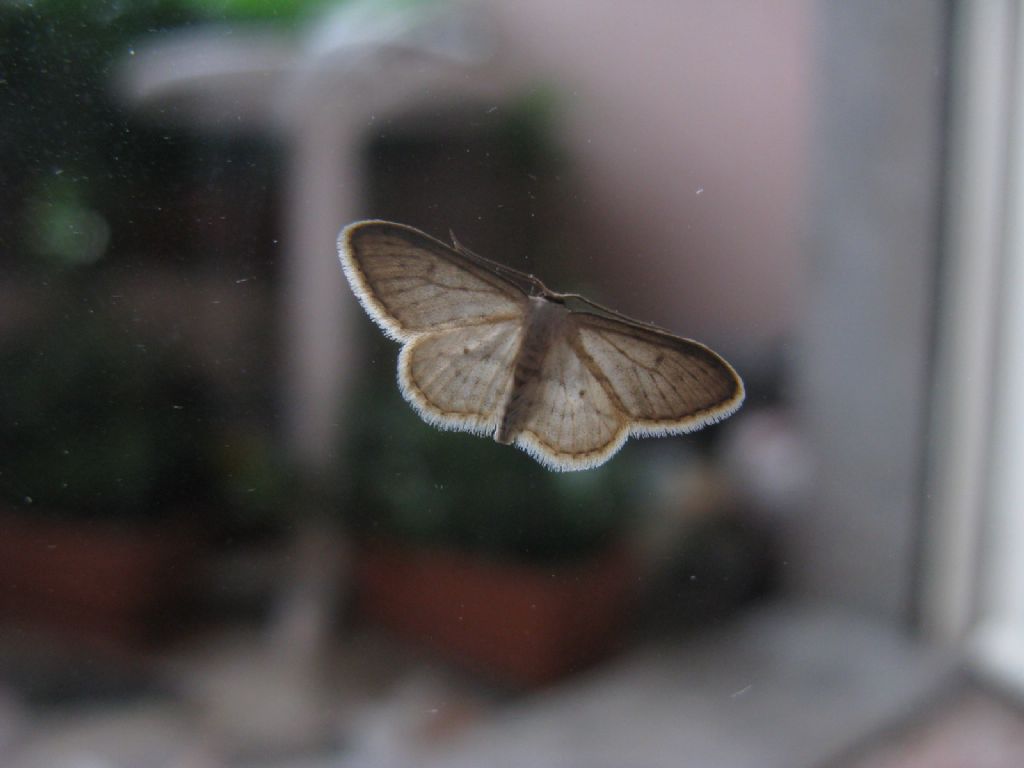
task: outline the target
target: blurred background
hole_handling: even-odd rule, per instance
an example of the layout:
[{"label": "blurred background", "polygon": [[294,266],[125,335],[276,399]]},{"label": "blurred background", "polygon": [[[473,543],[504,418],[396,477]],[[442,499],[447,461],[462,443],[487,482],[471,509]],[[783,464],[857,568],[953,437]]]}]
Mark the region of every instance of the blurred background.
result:
[{"label": "blurred background", "polygon": [[[412,766],[1018,766],[1024,763],[1024,480],[1024,146],[1021,140],[1024,20],[1016,3],[787,1],[778,3],[440,0],[145,0],[134,2],[0,2],[0,733],[0,765],[24,767]],[[586,473],[550,474],[520,451],[422,424],[394,386],[397,351],[357,306],[338,265],[334,239],[342,225],[363,218],[395,219],[484,255],[714,347],[744,376],[748,399],[738,415],[692,436],[630,442],[609,464]]]}]

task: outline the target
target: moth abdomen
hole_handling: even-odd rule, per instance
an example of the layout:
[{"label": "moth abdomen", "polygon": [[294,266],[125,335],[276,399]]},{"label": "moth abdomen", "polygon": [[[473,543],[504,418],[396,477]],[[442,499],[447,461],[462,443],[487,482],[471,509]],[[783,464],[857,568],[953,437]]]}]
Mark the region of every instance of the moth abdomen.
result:
[{"label": "moth abdomen", "polygon": [[553,339],[562,331],[567,312],[563,306],[539,297],[530,297],[523,336],[514,360],[512,383],[495,436],[496,442],[509,445],[515,439],[529,415],[536,400],[536,389],[542,377],[545,361]]}]

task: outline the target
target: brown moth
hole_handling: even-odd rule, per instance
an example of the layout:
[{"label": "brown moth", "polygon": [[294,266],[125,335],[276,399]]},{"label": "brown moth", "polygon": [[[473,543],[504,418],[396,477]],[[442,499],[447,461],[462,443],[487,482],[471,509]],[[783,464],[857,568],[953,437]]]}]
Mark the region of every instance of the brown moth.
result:
[{"label": "brown moth", "polygon": [[356,297],[385,333],[401,343],[397,379],[403,395],[426,422],[441,428],[494,436],[495,441],[520,447],[549,469],[563,471],[593,468],[607,461],[630,436],[658,436],[691,432],[732,415],[744,401],[744,384],[730,365],[706,346],[628,318],[575,294],[554,293],[536,278],[474,254],[454,239],[451,247],[408,225],[371,220],[352,223],[339,234],[338,247],[342,267]]}]

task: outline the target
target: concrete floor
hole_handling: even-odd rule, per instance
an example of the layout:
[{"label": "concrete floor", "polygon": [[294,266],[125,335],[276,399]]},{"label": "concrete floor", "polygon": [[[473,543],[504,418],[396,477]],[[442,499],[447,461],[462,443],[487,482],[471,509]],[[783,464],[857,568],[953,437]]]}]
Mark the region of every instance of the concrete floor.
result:
[{"label": "concrete floor", "polygon": [[987,690],[970,683],[939,702],[919,712],[908,722],[861,746],[856,754],[835,763],[836,768],[1019,768],[1024,765],[1024,711],[1019,704],[1007,701]]},{"label": "concrete floor", "polygon": [[[967,762],[997,745],[1020,750],[1024,731],[1019,712],[978,692],[949,698],[956,677],[948,660],[922,650],[888,627],[835,611],[776,605],[688,639],[650,641],[593,670],[541,692],[514,695],[489,688],[373,631],[349,637],[316,672],[268,657],[256,636],[240,634],[210,638],[162,659],[140,661],[120,686],[108,684],[116,667],[93,661],[38,673],[49,654],[39,649],[20,656],[0,643],[0,764],[14,768],[108,767],[113,768],[387,768],[400,766],[659,767],[664,766],[897,768],[1020,765],[1024,762]],[[75,685],[86,690],[89,677],[109,681],[104,695],[61,696]],[[937,760],[959,754],[962,762]]]}]

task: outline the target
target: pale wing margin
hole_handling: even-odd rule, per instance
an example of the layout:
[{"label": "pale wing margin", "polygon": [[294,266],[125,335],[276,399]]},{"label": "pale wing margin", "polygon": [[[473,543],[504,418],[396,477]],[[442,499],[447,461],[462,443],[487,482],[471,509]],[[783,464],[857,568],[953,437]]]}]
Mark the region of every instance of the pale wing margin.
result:
[{"label": "pale wing margin", "polygon": [[440,428],[490,435],[498,425],[502,407],[511,386],[514,360],[521,340],[522,324],[517,321],[505,321],[472,326],[458,327],[434,333],[424,333],[403,346],[399,359],[399,385],[403,395],[425,421]]},{"label": "pale wing margin", "polygon": [[702,344],[642,325],[582,312],[570,314],[576,328],[576,351],[595,377],[599,379],[630,421],[629,434],[640,436],[655,436],[691,432],[726,418],[739,408],[745,396],[742,380],[726,361]]},{"label": "pale wing margin", "polygon": [[442,243],[411,227],[385,221],[369,220],[349,224],[338,236],[339,258],[348,281],[363,307],[388,336],[400,341],[408,341],[422,332],[523,318],[527,298],[521,289]]},{"label": "pale wing margin", "polygon": [[619,450],[628,437],[628,420],[599,380],[595,377],[575,350],[569,338],[563,336],[554,342],[546,357],[539,377],[533,405],[515,443],[548,468],[557,471],[571,471],[595,467],[605,462]]}]

